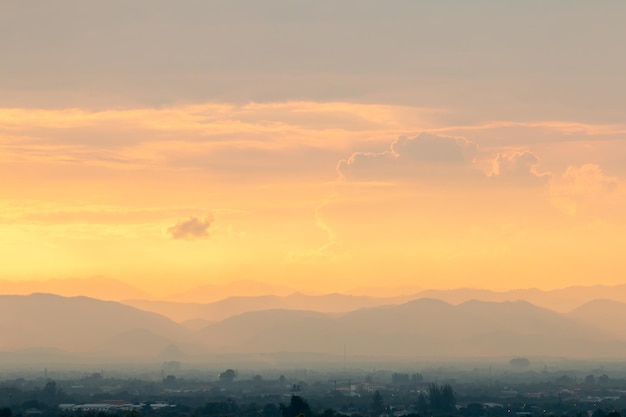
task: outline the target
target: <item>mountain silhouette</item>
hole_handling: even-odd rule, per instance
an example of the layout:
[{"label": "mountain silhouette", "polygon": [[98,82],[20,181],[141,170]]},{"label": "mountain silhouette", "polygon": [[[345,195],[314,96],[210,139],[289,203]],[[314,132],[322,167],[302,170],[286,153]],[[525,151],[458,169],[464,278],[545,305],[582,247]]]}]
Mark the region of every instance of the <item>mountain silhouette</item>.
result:
[{"label": "mountain silhouette", "polygon": [[505,291],[493,291],[484,289],[464,288],[445,290],[425,290],[413,295],[414,298],[436,298],[454,304],[459,304],[471,300],[498,302],[523,300],[538,306],[561,312],[568,312],[575,308],[595,299],[603,299],[626,302],[626,285],[596,285],[592,286],[572,286],[560,289],[550,290],[542,290],[534,288],[526,289],[517,289]]},{"label": "mountain silhouette", "polygon": [[[54,361],[106,359],[160,360],[212,360],[228,354],[230,358],[293,357],[305,353],[311,358],[338,358],[346,348],[353,358],[447,359],[458,358],[507,358],[519,356],[565,357],[591,359],[620,357],[626,346],[626,335],[617,325],[626,314],[626,304],[598,299],[565,315],[524,301],[500,302],[468,301],[456,306],[440,300],[425,298],[400,304],[363,308],[344,313],[326,313],[308,310],[276,309],[246,312],[205,326],[196,332],[163,316],[116,302],[99,300],[86,297],[64,297],[48,294],[33,294],[28,296],[0,296],[0,361],[22,360],[31,363],[47,358]],[[193,326],[200,327],[205,322],[196,319]]]},{"label": "mountain silhouette", "polygon": [[190,342],[194,339],[191,332],[174,322],[164,317],[153,313],[142,311],[120,303],[84,297],[64,297],[48,294],[33,294],[26,296],[0,296],[0,331],[3,336],[0,349],[5,351],[34,348],[54,348],[69,352],[98,352],[116,355],[128,354],[132,356],[140,353],[149,356],[152,350],[144,350],[157,340],[162,348],[173,341]]},{"label": "mountain silhouette", "polygon": [[568,317],[573,318],[584,324],[590,325],[621,338],[626,339],[626,329],[623,323],[626,323],[626,303],[612,300],[601,299],[591,301],[583,305],[578,307],[567,314]]},{"label": "mountain silhouette", "polygon": [[59,295],[67,297],[84,296],[103,300],[120,301],[126,299],[152,299],[151,295],[129,284],[117,280],[104,277],[94,277],[82,279],[76,278],[57,279],[53,279],[41,281],[16,281],[0,280],[0,295],[29,295],[35,293],[46,293]]},{"label": "mountain silhouette", "polygon": [[457,306],[433,299],[420,299],[405,304],[362,309],[336,317],[326,314],[285,310],[246,313],[207,327],[204,332],[205,336],[219,341],[221,349],[254,352],[292,351],[340,354],[343,346],[347,346],[352,354],[364,356],[427,357],[484,357],[528,355],[588,357],[617,357],[624,346],[609,334],[555,312],[524,302],[493,303],[473,301]]},{"label": "mountain silhouette", "polygon": [[241,296],[230,297],[216,302],[203,304],[199,303],[182,303],[162,301],[138,300],[126,300],[124,303],[143,310],[155,312],[168,317],[178,322],[182,322],[197,319],[213,321],[218,321],[247,312],[281,309],[304,310],[331,313],[342,313],[370,307],[405,302],[410,298],[404,297],[380,298],[339,294],[313,295],[308,295],[300,293],[294,293],[286,296],[267,295],[263,296],[251,296],[247,297]]}]

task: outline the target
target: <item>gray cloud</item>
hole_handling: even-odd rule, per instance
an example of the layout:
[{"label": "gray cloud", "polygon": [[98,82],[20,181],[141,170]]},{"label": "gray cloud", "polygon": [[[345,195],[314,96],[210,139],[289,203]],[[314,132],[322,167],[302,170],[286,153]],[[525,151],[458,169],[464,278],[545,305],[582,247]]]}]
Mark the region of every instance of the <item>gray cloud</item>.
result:
[{"label": "gray cloud", "polygon": [[441,178],[461,174],[466,177],[484,176],[474,165],[474,160],[477,154],[478,148],[476,144],[466,139],[440,136],[423,133],[413,138],[400,137],[391,145],[390,150],[379,153],[369,153],[357,152],[347,159],[339,162],[338,169],[340,175],[347,179],[361,181],[385,181],[408,180],[418,178],[423,180]]},{"label": "gray cloud", "polygon": [[404,137],[400,137],[392,144],[391,149],[400,159],[416,163],[428,165],[440,164],[453,165],[464,165],[472,163],[477,153],[477,145],[474,143],[462,138],[454,138],[423,133],[412,139]]},{"label": "gray cloud", "polygon": [[391,144],[389,150],[380,153],[364,152],[356,152],[349,158],[339,162],[337,169],[341,177],[351,181],[366,182],[381,182],[398,183],[415,181],[424,182],[471,182],[475,185],[482,183],[487,186],[500,184],[504,186],[512,184],[531,186],[545,185],[551,178],[551,173],[538,171],[539,158],[531,151],[522,151],[498,154],[492,162],[492,173],[486,173],[479,160],[486,161],[485,156],[479,156],[478,144],[463,138],[456,138],[423,133],[413,138],[401,137]]},{"label": "gray cloud", "polygon": [[[0,17],[0,48],[3,52],[0,103],[6,106],[53,106],[82,107],[86,105],[124,107],[140,102],[158,106],[185,101],[212,101],[367,100],[462,109],[465,121],[470,113],[478,120],[506,119],[523,114],[526,119],[612,120],[621,124],[625,110],[626,54],[619,54],[626,29],[621,23],[626,4],[616,1],[598,8],[593,2],[556,1],[522,9],[513,2],[467,1],[439,2],[398,1],[390,8],[386,2],[348,0],[341,2],[295,2],[283,0],[244,2],[138,0],[130,3],[118,0],[95,3],[59,0],[52,2],[2,2]],[[537,30],[527,31],[529,20]],[[446,30],[441,30],[441,22],[447,22]],[[585,21],[585,31],[577,22]]]},{"label": "gray cloud", "polygon": [[167,231],[171,238],[177,240],[184,240],[207,239],[209,236],[209,229],[213,221],[213,217],[209,215],[204,218],[190,217],[185,220],[179,221],[174,225],[168,228]]}]

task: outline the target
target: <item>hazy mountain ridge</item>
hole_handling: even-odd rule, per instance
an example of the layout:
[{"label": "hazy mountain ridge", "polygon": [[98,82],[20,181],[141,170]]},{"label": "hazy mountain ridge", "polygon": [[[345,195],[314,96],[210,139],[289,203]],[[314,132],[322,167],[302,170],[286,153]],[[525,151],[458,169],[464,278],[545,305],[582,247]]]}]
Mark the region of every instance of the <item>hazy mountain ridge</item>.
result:
[{"label": "hazy mountain ridge", "polygon": [[623,324],[626,323],[626,303],[613,300],[600,299],[598,300],[593,300],[567,313],[567,316],[585,324],[590,325],[609,333],[614,334],[621,338],[626,339],[626,329]]},{"label": "hazy mountain ridge", "polygon": [[[292,288],[278,285],[274,285],[252,280],[239,280],[220,285],[209,284],[198,286],[189,290],[165,297],[162,301],[185,303],[207,303],[216,302],[230,297],[234,294],[244,297],[252,297],[272,295],[279,296],[286,296],[297,291]],[[136,299],[139,297],[126,297]]]},{"label": "hazy mountain ridge", "polygon": [[285,296],[273,295],[251,296],[234,296],[210,303],[183,303],[164,301],[142,300],[125,300],[124,303],[141,309],[158,313],[180,322],[198,319],[216,321],[247,312],[275,309],[284,309],[307,310],[323,312],[342,313],[371,307],[404,303],[408,301],[426,298],[441,300],[454,305],[458,305],[474,300],[489,302],[506,302],[525,301],[537,306],[564,313],[595,299],[609,299],[626,303],[626,285],[610,286],[599,285],[587,287],[568,287],[563,289],[547,291],[536,289],[523,289],[499,292],[480,289],[426,290],[416,294],[390,297],[357,296],[342,294],[308,295],[296,292]]},{"label": "hazy mountain ridge", "polygon": [[[192,343],[195,337],[190,331],[161,315],[136,309],[120,303],[84,297],[65,297],[49,294],[33,294],[26,296],[0,296],[0,331],[3,336],[0,348],[5,351],[35,348],[52,348],[70,352],[98,352],[115,355],[150,355],[153,351],[172,343]],[[138,338],[131,341],[129,337],[123,337],[134,333],[151,334],[150,342],[142,344]],[[158,338],[162,343],[154,343]]]},{"label": "hazy mountain ridge", "polygon": [[94,277],[85,279],[79,278],[63,278],[46,280],[18,281],[0,280],[0,295],[28,295],[36,293],[41,293],[54,294],[66,297],[71,297],[84,296],[103,300],[120,301],[124,299],[134,298],[143,299],[150,299],[153,297],[146,292],[121,281],[104,277]]},{"label": "hazy mountain ridge", "polygon": [[[346,345],[352,354],[363,356],[466,357],[531,355],[584,357],[591,356],[611,357],[619,355],[625,344],[611,335],[557,313],[523,302],[491,303],[474,301],[460,306],[454,306],[438,300],[421,299],[397,306],[386,306],[360,310],[335,317],[282,310],[269,312],[247,313],[208,327],[204,333],[222,342],[221,348],[249,352],[274,352],[280,350],[339,354]],[[237,329],[257,329],[246,334]],[[264,328],[258,329],[259,323],[266,323]]]},{"label": "hazy mountain ridge", "polygon": [[534,288],[500,291],[472,288],[462,288],[446,290],[425,290],[408,294],[388,296],[389,292],[379,290],[372,295],[356,295],[336,293],[322,294],[307,291],[303,293],[289,287],[250,280],[240,280],[222,284],[201,285],[186,291],[168,296],[155,297],[143,290],[118,280],[104,277],[94,277],[83,279],[70,278],[41,281],[16,281],[0,280],[0,295],[26,295],[34,293],[49,293],[67,297],[84,296],[104,300],[118,301],[145,310],[165,315],[179,322],[197,319],[216,321],[245,312],[272,309],[296,309],[338,313],[387,304],[399,304],[412,300],[424,298],[434,298],[456,305],[472,300],[498,302],[523,300],[542,307],[561,312],[568,312],[593,300],[602,299],[626,302],[626,284],[614,285],[573,286],[554,290],[542,290]]},{"label": "hazy mountain ridge", "polygon": [[597,300],[564,315],[523,301],[497,303],[480,301],[470,301],[456,306],[440,300],[420,299],[401,304],[371,307],[340,314],[332,314],[306,310],[276,309],[243,313],[209,325],[195,333],[160,315],[140,310],[120,303],[83,297],[63,297],[47,294],[34,294],[29,296],[0,296],[0,331],[3,335],[0,352],[21,351],[22,358],[37,358],[37,352],[50,357],[62,357],[64,352],[82,358],[127,358],[131,357],[156,360],[183,359],[192,360],[209,355],[224,354],[270,355],[279,352],[305,352],[310,354],[341,356],[344,348],[355,357],[450,358],[534,356],[549,356],[587,358],[612,358],[620,356],[626,347],[626,335],[617,328],[600,325],[611,317],[613,323],[621,323],[621,317],[626,318],[626,304]]},{"label": "hazy mountain ridge", "polygon": [[604,285],[582,286],[572,286],[560,289],[550,290],[542,290],[534,288],[503,291],[495,291],[483,289],[464,288],[445,290],[426,290],[415,294],[415,298],[429,297],[443,300],[452,304],[459,304],[471,300],[476,300],[496,302],[514,301],[523,300],[535,305],[560,312],[567,312],[593,300],[603,299],[626,302],[626,284],[610,286]]},{"label": "hazy mountain ridge", "polygon": [[150,311],[164,315],[176,321],[181,322],[197,319],[217,321],[248,312],[280,309],[303,310],[331,313],[343,313],[369,307],[392,304],[397,304],[408,301],[412,297],[375,298],[377,297],[356,296],[340,294],[310,295],[299,293],[293,293],[286,296],[269,295],[263,296],[239,296],[231,297],[212,303],[183,303],[163,301],[137,300],[126,300],[122,303],[144,310]]}]

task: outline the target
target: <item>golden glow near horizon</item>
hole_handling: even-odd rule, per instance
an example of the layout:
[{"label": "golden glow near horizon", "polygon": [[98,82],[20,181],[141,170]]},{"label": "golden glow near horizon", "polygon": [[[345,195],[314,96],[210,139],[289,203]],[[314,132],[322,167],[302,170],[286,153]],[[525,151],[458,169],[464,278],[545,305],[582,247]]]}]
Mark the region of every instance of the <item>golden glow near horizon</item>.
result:
[{"label": "golden glow near horizon", "polygon": [[[599,164],[560,164],[553,170],[532,147],[480,145],[481,137],[490,138],[490,130],[506,128],[511,141],[536,129],[570,144],[568,123],[487,124],[481,129],[440,125],[427,117],[437,111],[389,106],[336,103],[293,103],[235,106],[212,104],[170,108],[117,111],[0,109],[2,136],[2,217],[0,248],[4,255],[3,276],[18,279],[104,275],[122,279],[158,293],[201,282],[252,279],[326,291],[378,285],[383,276],[388,285],[431,287],[485,286],[490,288],[553,287],[585,282],[601,270],[608,282],[619,282],[622,269],[618,239],[623,226],[624,180],[605,174]],[[618,135],[622,126],[587,126],[588,140],[577,140],[572,160],[582,160],[590,147],[609,153],[614,143],[593,141]],[[430,132],[454,132],[454,136],[420,132],[425,124]]]},{"label": "golden glow near horizon", "polygon": [[[1,77],[0,124],[0,243],[2,278],[15,281],[75,277],[105,276],[128,282],[154,294],[167,294],[202,284],[249,279],[306,290],[330,292],[382,286],[431,288],[482,287],[496,289],[623,283],[626,266],[621,247],[626,229],[626,121],[623,117],[624,60],[611,54],[620,30],[604,21],[618,15],[558,2],[541,11],[503,4],[488,10],[484,22],[465,22],[462,2],[457,12],[426,2],[387,10],[382,4],[358,11],[339,5],[322,13],[304,12],[273,2],[274,13],[229,14],[230,6],[196,4],[189,10],[165,2],[130,15],[114,4],[86,7],[86,15],[48,36],[39,29],[47,13],[67,11],[72,19],[73,6],[61,0],[57,5],[9,5],[2,21],[23,47],[8,43],[7,77]],[[578,26],[548,18],[591,19],[609,32],[592,32],[587,43],[579,44]],[[494,21],[509,22],[505,47],[471,28],[497,31]],[[581,52],[562,48],[563,43],[580,46],[591,55],[581,63]],[[370,41],[337,33],[373,33]],[[466,36],[463,49],[449,33]],[[543,31],[525,32],[528,20]],[[569,33],[571,40],[561,39],[552,33]],[[431,14],[444,20],[421,20]],[[437,21],[451,25],[441,30]]]}]

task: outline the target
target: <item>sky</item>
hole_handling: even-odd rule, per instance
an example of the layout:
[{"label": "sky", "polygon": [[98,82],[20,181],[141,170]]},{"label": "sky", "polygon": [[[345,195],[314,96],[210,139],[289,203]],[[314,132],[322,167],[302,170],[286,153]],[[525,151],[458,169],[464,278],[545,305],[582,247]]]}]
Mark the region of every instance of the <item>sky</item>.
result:
[{"label": "sky", "polygon": [[387,287],[423,289],[468,287],[500,290],[532,287],[551,289],[565,286],[624,283],[623,237],[626,233],[626,60],[624,50],[626,5],[623,1],[587,2],[573,0],[544,2],[371,0],[319,1],[116,0],[102,1],[0,2],[0,277],[15,281],[107,276],[159,295],[201,286],[246,279],[315,292],[354,292]]}]

